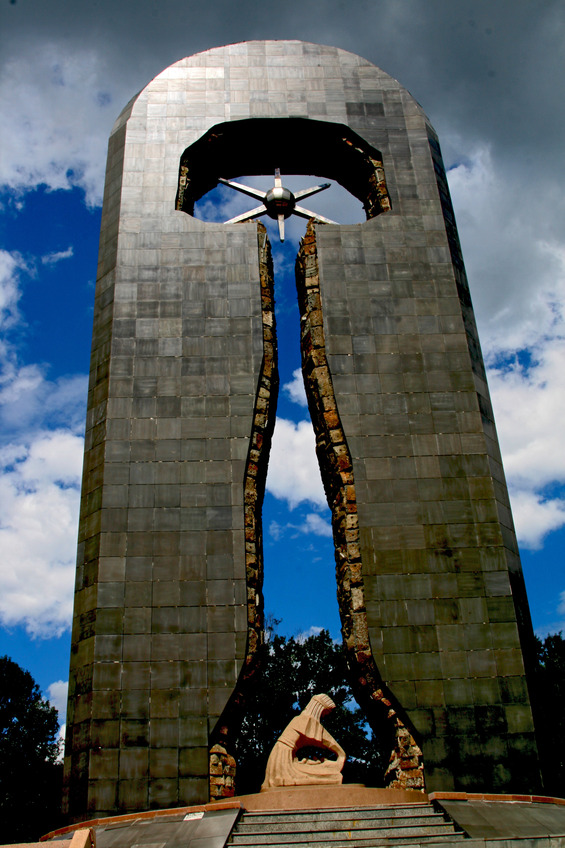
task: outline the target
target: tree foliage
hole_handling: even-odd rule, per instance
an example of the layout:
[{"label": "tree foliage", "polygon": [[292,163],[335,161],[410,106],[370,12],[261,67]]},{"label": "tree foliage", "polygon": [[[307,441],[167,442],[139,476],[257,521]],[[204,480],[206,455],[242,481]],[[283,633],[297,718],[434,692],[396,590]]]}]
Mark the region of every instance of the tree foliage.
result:
[{"label": "tree foliage", "polygon": [[345,782],[372,785],[383,785],[383,777],[392,746],[391,739],[374,740],[359,707],[355,704],[347,678],[347,670],[342,646],[333,642],[328,631],[324,630],[303,640],[271,633],[264,650],[262,670],[255,682],[253,692],[248,701],[244,720],[236,746],[237,774],[237,794],[245,794],[259,791],[265,772],[266,763],[270,752],[278,737],[293,717],[299,714],[314,694],[328,693],[337,707],[323,719],[324,725],[349,755],[343,771]]},{"label": "tree foliage", "polygon": [[563,742],[565,735],[565,642],[561,633],[548,635],[543,641],[536,637],[537,657],[533,694],[537,708],[536,725],[544,776],[544,790],[547,794],[565,798],[565,748]]},{"label": "tree foliage", "polygon": [[0,658],[0,819],[2,823],[1,842],[34,841],[60,823],[62,767],[56,763],[58,752],[57,736],[59,727],[57,712],[43,697],[31,674],[5,656]]}]

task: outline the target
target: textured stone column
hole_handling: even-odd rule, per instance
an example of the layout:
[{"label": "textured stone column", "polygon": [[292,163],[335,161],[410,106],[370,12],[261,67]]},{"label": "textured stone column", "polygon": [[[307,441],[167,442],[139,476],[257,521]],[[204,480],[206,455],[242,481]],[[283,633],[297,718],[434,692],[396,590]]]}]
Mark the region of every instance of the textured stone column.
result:
[{"label": "textured stone column", "polygon": [[[339,181],[363,203],[368,219],[363,225],[312,227],[302,273],[317,275],[318,310],[304,297],[303,315],[313,332],[303,338],[304,367],[326,488],[334,516],[339,599],[352,680],[373,721],[379,710],[396,725],[395,780],[420,779],[422,749],[427,789],[536,791],[539,777],[524,663],[532,636],[509,506],[473,314],[437,139],[420,107],[396,81],[357,55],[307,43],[267,41],[221,47],[178,62],[159,75],[123,111],[110,137],[97,279],[72,647],[66,758],[67,809],[72,819],[208,800],[211,748],[224,750],[231,770],[231,747],[261,635],[261,506],[277,390],[272,271],[264,232],[254,224],[203,223],[192,216],[194,203],[221,178],[257,173],[310,173]],[[316,358],[322,349],[331,394],[323,393]]]},{"label": "textured stone column", "polygon": [[[375,131],[368,104],[375,108],[375,90],[358,88],[358,103],[349,126],[381,149],[392,211],[362,226],[316,227],[317,258],[327,359],[335,393],[336,408],[351,460],[367,621],[373,657],[385,683],[407,715],[422,747],[427,789],[472,790],[487,786],[499,791],[540,791],[539,765],[524,665],[532,648],[531,624],[484,368],[442,160],[436,136],[418,105],[402,87],[390,84],[378,94],[384,114]],[[351,612],[359,613],[358,609],[341,611],[348,643]]]},{"label": "textured stone column", "polygon": [[[274,409],[264,391],[265,355],[276,398],[276,362],[273,349],[272,282],[266,237],[263,228],[203,224],[175,208],[180,158],[187,141],[198,136],[202,121],[195,120],[190,131],[178,132],[180,117],[190,111],[190,86],[172,69],[153,82],[121,115],[110,138],[95,308],[73,630],[66,758],[66,806],[71,819],[209,800],[209,738],[232,693],[243,665],[248,669],[262,629],[261,597],[247,574],[261,562],[260,510]],[[196,61],[191,77],[201,80],[205,69]],[[206,109],[213,112],[214,91]]]}]

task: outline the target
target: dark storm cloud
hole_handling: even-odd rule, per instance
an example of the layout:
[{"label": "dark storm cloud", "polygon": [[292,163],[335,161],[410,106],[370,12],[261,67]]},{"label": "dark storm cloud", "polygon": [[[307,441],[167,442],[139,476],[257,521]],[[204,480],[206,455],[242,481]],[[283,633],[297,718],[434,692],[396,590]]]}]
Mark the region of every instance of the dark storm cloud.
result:
[{"label": "dark storm cloud", "polygon": [[[9,68],[10,60],[25,62],[28,75],[37,63],[39,102],[33,116],[22,114],[12,136],[14,140],[29,123],[37,125],[35,142],[29,151],[18,141],[13,141],[13,169],[8,184],[17,185],[18,174],[30,172],[27,185],[42,179],[55,186],[63,186],[66,160],[92,201],[99,202],[107,137],[112,123],[126,102],[164,68],[185,56],[223,44],[252,39],[302,39],[340,47],[363,56],[399,80],[420,102],[439,133],[447,166],[467,162],[480,148],[486,148],[499,178],[516,187],[512,203],[521,202],[543,225],[546,236],[560,240],[565,229],[565,180],[561,161],[565,131],[565,5],[555,0],[474,0],[470,2],[447,0],[233,0],[147,2],[103,0],[85,3],[68,0],[24,0],[16,5],[1,5],[0,52]],[[43,91],[48,64],[65,63],[66,80],[78,65],[74,94],[66,99],[72,106],[66,128],[64,114],[54,122],[57,111]],[[60,177],[47,170],[41,125],[51,120],[55,124],[48,135],[54,139],[53,158]],[[17,91],[8,73],[8,86],[14,93],[16,115],[27,90]],[[67,159],[61,136],[75,136],[75,148]],[[80,99],[79,84],[93,101],[93,109]],[[56,58],[37,60],[49,47]],[[81,127],[88,141],[78,141]],[[90,71],[84,70],[90,55]],[[97,79],[94,88],[89,74]]]},{"label": "dark storm cloud", "polygon": [[383,3],[370,0],[288,0],[279,3],[274,0],[215,0],[205,3],[178,0],[142,3],[131,0],[79,3],[66,0],[24,0],[16,5],[2,5],[3,56],[31,54],[35,44],[58,43],[72,50],[79,45],[104,55],[110,89],[117,77],[130,84],[132,94],[173,61],[211,47],[240,40],[296,38],[339,46],[362,55],[396,77],[420,101],[440,131],[448,128],[474,142],[488,137],[496,151],[513,151],[534,160],[540,147],[556,166],[564,131],[564,100],[565,8],[561,2],[520,0],[459,2],[449,0],[389,0]]},{"label": "dark storm cloud", "polygon": [[[447,166],[463,165],[452,181],[463,242],[478,249],[465,252],[476,283],[476,303],[482,321],[498,321],[498,315],[509,307],[521,320],[529,313],[532,281],[548,293],[565,233],[565,179],[562,166],[565,103],[565,5],[558,0],[456,0],[213,0],[197,3],[192,0],[120,0],[93,0],[87,4],[70,0],[24,0],[0,6],[0,50],[5,66],[0,91],[6,140],[0,179],[12,187],[30,188],[42,181],[54,188],[77,184],[84,188],[90,203],[100,203],[106,143],[112,123],[130,97],[166,67],[182,57],[226,43],[255,39],[302,39],[338,46],[364,56],[400,81],[419,100],[439,133]],[[542,255],[545,241],[551,243],[554,253]]]},{"label": "dark storm cloud", "polygon": [[[565,72],[565,5],[555,0],[517,0],[458,2],[451,0],[267,0],[212,0],[206,3],[183,0],[137,2],[133,0],[95,0],[86,4],[69,0],[25,0],[15,5],[1,5],[0,48],[5,61],[25,58],[32,67],[38,51],[50,45],[64,57],[92,53],[99,59],[97,105],[107,105],[91,131],[106,139],[113,120],[128,100],[166,66],[185,56],[227,43],[255,39],[301,39],[338,46],[363,56],[399,80],[419,100],[441,136],[446,162],[451,166],[475,148],[487,145],[498,172],[511,180],[520,171],[529,203],[561,179],[563,138],[565,134]],[[547,226],[557,234],[565,229],[565,210],[559,200]],[[87,160],[84,169],[95,167]]]},{"label": "dark storm cloud", "polygon": [[[466,254],[478,282],[476,303],[484,321],[497,317],[505,305],[526,316],[533,276],[548,292],[565,232],[565,182],[562,165],[564,114],[565,5],[559,0],[472,0],[285,0],[213,0],[197,3],[192,0],[120,0],[94,0],[85,4],[74,0],[25,0],[0,6],[0,51],[5,65],[0,95],[7,141],[0,178],[12,187],[30,188],[42,181],[54,188],[82,185],[90,202],[100,201],[106,142],[111,125],[125,103],[160,71],[182,57],[226,43],[254,39],[302,39],[338,46],[364,56],[398,79],[419,100],[439,132],[447,165],[468,168],[453,176],[462,240],[484,249]],[[540,257],[544,241],[551,242],[554,255]],[[505,257],[497,257],[496,243],[504,245]],[[483,222],[496,211],[496,221]]]}]

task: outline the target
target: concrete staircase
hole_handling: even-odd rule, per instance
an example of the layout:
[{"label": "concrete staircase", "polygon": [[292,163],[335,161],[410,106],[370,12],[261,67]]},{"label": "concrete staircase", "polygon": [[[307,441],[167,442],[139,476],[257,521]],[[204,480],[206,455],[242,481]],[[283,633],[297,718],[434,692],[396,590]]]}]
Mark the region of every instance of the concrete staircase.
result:
[{"label": "concrete staircase", "polygon": [[460,845],[466,837],[442,812],[438,812],[431,803],[417,803],[403,806],[353,807],[330,809],[299,810],[291,812],[244,812],[234,828],[227,844],[242,848],[257,846],[291,846],[295,848],[355,848],[377,848],[383,846],[414,848],[436,846],[444,848]]}]

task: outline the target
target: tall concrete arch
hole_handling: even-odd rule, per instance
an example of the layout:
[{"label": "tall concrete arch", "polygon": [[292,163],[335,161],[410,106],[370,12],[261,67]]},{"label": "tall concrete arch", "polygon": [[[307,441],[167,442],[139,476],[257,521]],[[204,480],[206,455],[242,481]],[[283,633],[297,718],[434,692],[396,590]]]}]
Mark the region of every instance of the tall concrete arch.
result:
[{"label": "tall concrete arch", "polygon": [[[358,225],[310,225],[298,255],[297,278],[302,316],[303,367],[322,471],[333,518],[340,610],[352,677],[360,700],[375,725],[382,707],[422,750],[427,788],[534,792],[540,785],[525,668],[531,643],[531,626],[480,348],[438,140],[420,106],[395,80],[362,58],[335,48],[294,41],[234,44],[181,60],[163,72],[126,106],[110,136],[97,281],[74,615],[65,771],[68,815],[73,819],[208,801],[210,748],[217,740],[230,743],[262,631],[261,570],[261,504],[276,404],[277,376],[272,267],[264,228],[255,224],[215,225],[192,218],[192,203],[221,177],[252,173],[270,163],[282,136],[290,171],[331,176],[363,200],[368,220]],[[235,156],[228,140],[259,127],[254,157]],[[410,762],[398,747],[395,778],[409,780]]]}]

